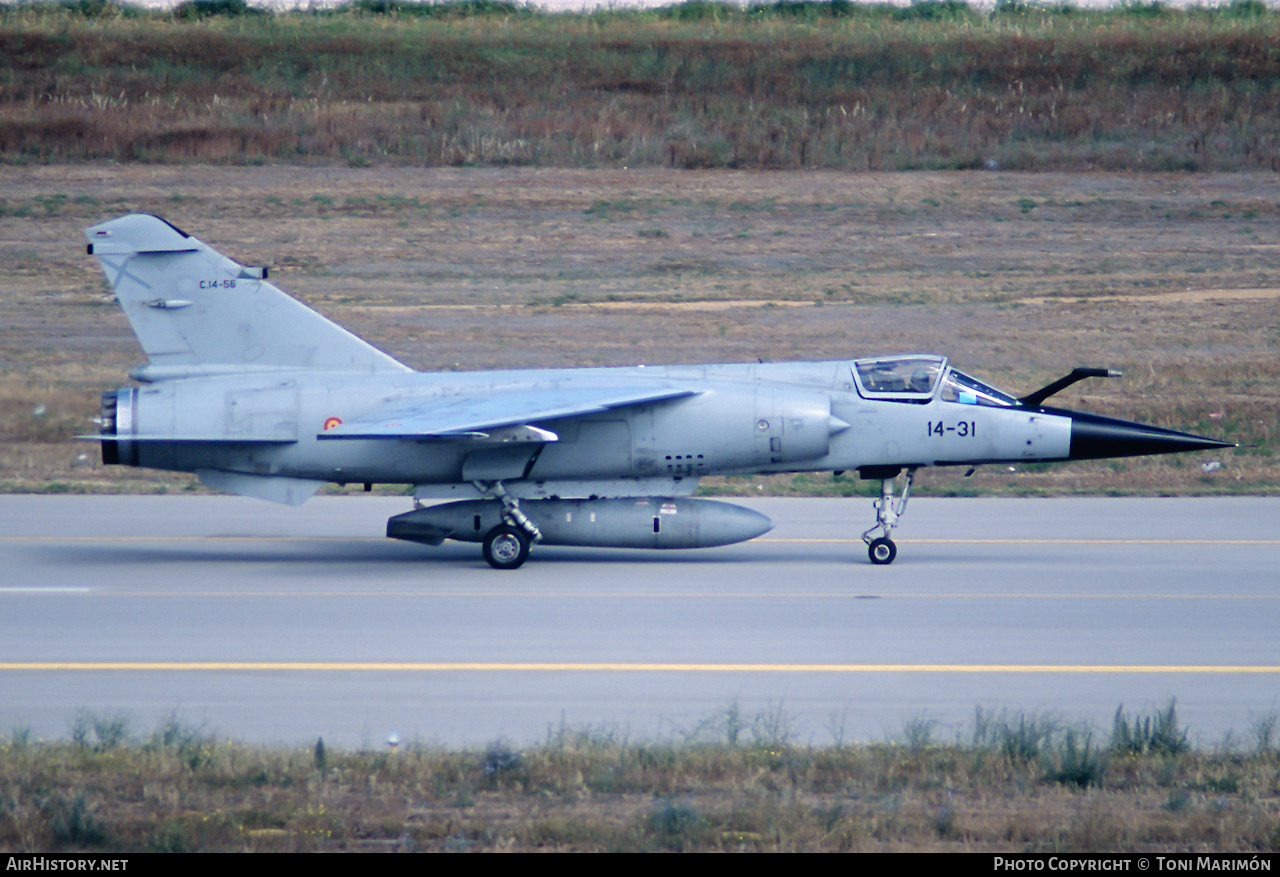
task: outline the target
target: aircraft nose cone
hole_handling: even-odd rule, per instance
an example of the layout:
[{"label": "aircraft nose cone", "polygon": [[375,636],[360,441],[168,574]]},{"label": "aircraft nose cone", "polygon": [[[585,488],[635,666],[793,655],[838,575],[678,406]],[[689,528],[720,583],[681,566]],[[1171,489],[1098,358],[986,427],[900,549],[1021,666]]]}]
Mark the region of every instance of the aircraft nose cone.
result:
[{"label": "aircraft nose cone", "polygon": [[1070,459],[1094,459],[1182,452],[1235,447],[1235,444],[1144,424],[1079,412],[1071,412],[1071,430]]}]

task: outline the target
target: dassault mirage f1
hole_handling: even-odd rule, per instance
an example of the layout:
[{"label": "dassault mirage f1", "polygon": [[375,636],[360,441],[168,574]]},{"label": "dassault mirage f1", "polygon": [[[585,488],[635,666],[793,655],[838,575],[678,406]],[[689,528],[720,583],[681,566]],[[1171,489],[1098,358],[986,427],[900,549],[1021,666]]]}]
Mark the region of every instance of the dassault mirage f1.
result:
[{"label": "dassault mirage f1", "polygon": [[719,474],[848,471],[882,482],[875,523],[863,535],[872,564],[890,564],[898,553],[892,538],[920,467],[1092,459],[1231,447],[1228,443],[1149,425],[1046,406],[1046,400],[1079,379],[1114,374],[1104,369],[1082,369],[1018,399],[955,369],[940,355],[902,355],[826,362],[432,373],[417,373],[269,284],[266,268],[242,267],[159,217],[131,214],[87,229],[88,252],[98,258],[148,360],[129,374],[139,384],[103,393],[100,436],[104,463],[193,472],[210,488],[290,504],[302,503],[324,484],[413,484],[414,509],[388,519],[387,536],[432,545],[451,539],[479,543],[489,565],[512,570],[524,564],[532,544],[646,548],[698,548],[746,541],[772,529],[772,521],[752,509],[690,496],[701,476]]}]

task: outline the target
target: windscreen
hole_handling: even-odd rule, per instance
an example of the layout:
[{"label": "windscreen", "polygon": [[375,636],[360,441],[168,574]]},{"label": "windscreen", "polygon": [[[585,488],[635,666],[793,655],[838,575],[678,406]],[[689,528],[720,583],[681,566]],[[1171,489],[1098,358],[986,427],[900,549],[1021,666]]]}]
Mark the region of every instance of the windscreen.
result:
[{"label": "windscreen", "polygon": [[941,397],[943,401],[956,402],[963,404],[1003,407],[1017,406],[1018,400],[963,373],[952,369],[947,374],[942,388]]}]

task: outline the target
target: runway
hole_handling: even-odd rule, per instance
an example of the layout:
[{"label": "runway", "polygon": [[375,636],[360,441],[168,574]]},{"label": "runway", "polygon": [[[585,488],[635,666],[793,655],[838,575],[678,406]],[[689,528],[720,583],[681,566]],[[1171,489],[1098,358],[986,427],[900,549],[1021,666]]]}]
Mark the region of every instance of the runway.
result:
[{"label": "runway", "polygon": [[873,521],[870,500],[757,499],[740,501],[774,518],[776,530],[753,542],[716,549],[662,552],[535,547],[531,561],[516,573],[491,570],[473,545],[419,546],[382,539],[386,517],[409,509],[408,499],[321,497],[295,509],[233,497],[4,496],[0,498],[0,734],[25,726],[42,738],[64,737],[77,714],[124,715],[141,735],[169,716],[244,741],[380,746],[388,739],[480,746],[498,739],[533,743],[566,728],[632,739],[784,735],[801,744],[900,738],[906,724],[932,723],[936,740],[966,739],[977,707],[1087,722],[1105,738],[1115,711],[1152,712],[1176,697],[1180,719],[1200,745],[1247,740],[1261,719],[1280,712],[1280,587],[1280,500],[1262,498],[1166,499],[913,499],[898,537],[899,557],[891,567],[871,567],[857,535]]}]

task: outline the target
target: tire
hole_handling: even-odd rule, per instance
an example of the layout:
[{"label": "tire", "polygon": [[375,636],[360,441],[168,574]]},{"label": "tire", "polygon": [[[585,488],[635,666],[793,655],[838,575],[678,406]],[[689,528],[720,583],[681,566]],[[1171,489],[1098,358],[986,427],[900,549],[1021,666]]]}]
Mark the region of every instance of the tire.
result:
[{"label": "tire", "polygon": [[881,537],[870,542],[868,552],[871,563],[877,565],[886,565],[892,563],[896,556],[897,551],[895,543],[887,537]]},{"label": "tire", "polygon": [[483,540],[482,551],[484,558],[493,568],[503,570],[513,570],[519,568],[529,558],[530,538],[522,530],[504,524],[494,528],[487,533]]}]

